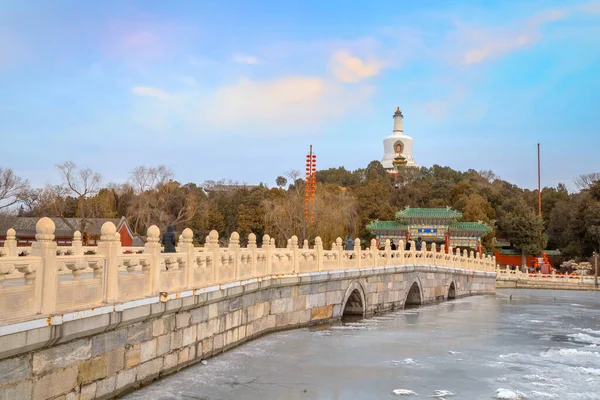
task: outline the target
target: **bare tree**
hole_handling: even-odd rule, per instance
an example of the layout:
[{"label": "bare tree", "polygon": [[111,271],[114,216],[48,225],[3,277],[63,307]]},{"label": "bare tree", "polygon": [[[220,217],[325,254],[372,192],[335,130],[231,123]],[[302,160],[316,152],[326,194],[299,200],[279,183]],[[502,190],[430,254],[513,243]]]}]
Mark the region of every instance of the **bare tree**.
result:
[{"label": "bare tree", "polygon": [[15,174],[12,169],[6,169],[0,168],[0,212],[5,212],[12,206],[18,203],[29,188],[29,182]]},{"label": "bare tree", "polygon": [[37,216],[43,217],[44,216],[64,216],[67,212],[67,203],[66,199],[70,192],[69,188],[59,185],[46,185],[44,189],[39,194],[39,196],[36,201],[37,211]]},{"label": "bare tree", "polygon": [[21,202],[24,207],[25,212],[29,213],[34,211],[39,206],[41,197],[42,197],[43,189],[37,188],[29,188],[24,190],[21,196]]},{"label": "bare tree", "polygon": [[131,173],[131,174],[127,182],[134,188],[136,195],[155,188],[160,185],[165,185],[174,178],[174,174],[171,169],[163,165],[155,167],[137,166]]},{"label": "bare tree", "polygon": [[297,179],[300,179],[301,175],[300,171],[298,170],[290,170],[283,173],[293,182],[296,182]]},{"label": "bare tree", "polygon": [[84,233],[89,216],[86,207],[86,199],[91,196],[96,195],[100,188],[101,175],[93,171],[89,168],[82,169],[78,169],[75,163],[71,161],[67,161],[56,166],[58,167],[62,174],[64,186],[77,198],[78,204],[79,217],[81,218],[80,227],[80,231]]},{"label": "bare tree", "polygon": [[500,178],[499,177],[499,176],[495,174],[492,170],[481,170],[478,172],[481,177],[487,180],[490,184],[494,181]]},{"label": "bare tree", "polygon": [[600,172],[592,172],[594,173],[589,173],[580,175],[574,179],[574,183],[579,190],[589,189],[588,188],[595,182],[599,180],[600,180]]}]

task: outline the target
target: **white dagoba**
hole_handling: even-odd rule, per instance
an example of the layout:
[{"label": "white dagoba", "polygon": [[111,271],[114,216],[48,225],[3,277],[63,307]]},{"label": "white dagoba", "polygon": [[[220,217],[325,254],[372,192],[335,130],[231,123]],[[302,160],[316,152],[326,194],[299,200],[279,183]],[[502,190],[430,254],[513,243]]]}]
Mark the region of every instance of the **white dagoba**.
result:
[{"label": "white dagoba", "polygon": [[400,156],[406,160],[406,167],[418,167],[418,165],[415,161],[412,153],[413,139],[403,133],[403,114],[398,107],[393,117],[394,121],[393,134],[385,138],[383,142],[384,146],[384,156],[381,162],[384,168],[390,172],[395,172],[395,168],[393,162],[396,157]]}]

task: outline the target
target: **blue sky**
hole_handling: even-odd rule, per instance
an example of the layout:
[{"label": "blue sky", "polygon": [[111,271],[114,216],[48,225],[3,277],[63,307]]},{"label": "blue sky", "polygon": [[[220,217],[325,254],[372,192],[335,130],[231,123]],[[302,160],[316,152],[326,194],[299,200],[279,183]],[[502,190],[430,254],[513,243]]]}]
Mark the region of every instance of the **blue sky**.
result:
[{"label": "blue sky", "polygon": [[524,187],[536,186],[536,142],[542,142],[543,185],[569,184],[579,174],[600,170],[597,107],[600,90],[600,2],[554,1],[357,1],[329,1],[54,1],[0,1],[0,167],[10,167],[36,185],[60,182],[55,164],[68,160],[102,173],[104,183],[124,181],[135,166],[166,164],[174,170],[178,180],[198,182],[223,178],[274,185],[275,177],[291,169],[302,169],[309,144],[313,144],[320,169],[341,166],[353,170],[383,156],[382,139],[392,133],[392,114],[397,105],[404,111],[404,132],[414,138],[414,157],[420,165],[444,164],[456,169],[490,169],[505,179]]}]

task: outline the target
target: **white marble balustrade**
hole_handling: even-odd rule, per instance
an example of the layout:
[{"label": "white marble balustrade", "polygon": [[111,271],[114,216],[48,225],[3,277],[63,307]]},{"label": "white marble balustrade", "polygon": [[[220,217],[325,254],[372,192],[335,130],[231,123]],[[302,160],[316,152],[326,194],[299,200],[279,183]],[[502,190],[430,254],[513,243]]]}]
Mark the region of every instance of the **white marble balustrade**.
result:
[{"label": "white marble balustrade", "polygon": [[220,247],[218,232],[211,231],[203,248],[194,247],[192,230],[185,229],[179,239],[176,253],[162,253],[159,227],[151,226],[147,232],[147,241],[144,247],[123,247],[114,224],[108,221],[101,227],[101,237],[97,247],[82,247],[80,232],[75,233],[72,246],[59,248],[54,240],[55,225],[50,218],[41,218],[36,225],[36,240],[31,247],[17,247],[14,229],[9,230],[0,256],[0,326],[32,319],[156,296],[249,280],[312,272],[348,270],[392,266],[438,266],[491,272],[495,272],[495,259],[491,257],[432,245],[429,251],[425,245],[418,251],[414,242],[410,242],[410,250],[405,250],[405,244],[400,242],[399,250],[392,251],[388,240],[383,250],[377,249],[375,239],[368,248],[362,248],[357,238],[353,250],[344,250],[341,238],[337,239],[330,250],[324,250],[321,238],[316,236],[312,249],[306,239],[300,248],[296,235],[289,239],[286,248],[276,248],[274,239],[265,234],[262,239],[263,246],[258,247],[255,234],[248,235],[247,247],[241,247],[239,233],[231,234],[228,247]]},{"label": "white marble balustrade", "polygon": [[541,281],[560,282],[567,282],[585,284],[594,285],[595,280],[594,276],[588,276],[576,274],[561,274],[554,271],[550,274],[535,273],[521,272],[518,267],[514,270],[511,269],[505,266],[497,266],[496,270],[497,276],[497,280],[512,281],[526,281],[537,282]]}]

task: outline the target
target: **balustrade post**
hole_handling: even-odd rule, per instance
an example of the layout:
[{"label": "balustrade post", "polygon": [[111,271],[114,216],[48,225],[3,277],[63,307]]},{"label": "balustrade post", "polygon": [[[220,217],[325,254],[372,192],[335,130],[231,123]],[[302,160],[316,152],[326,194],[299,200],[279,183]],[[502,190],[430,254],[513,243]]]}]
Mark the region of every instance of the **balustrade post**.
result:
[{"label": "balustrade post", "polygon": [[42,258],[41,271],[36,273],[35,286],[35,306],[36,312],[46,315],[54,312],[56,307],[58,280],[58,268],[56,261],[57,244],[54,240],[55,224],[50,218],[44,217],[39,220],[36,224],[36,240],[32,245],[32,256],[37,256]]},{"label": "balustrade post", "polygon": [[367,266],[373,268],[377,266],[378,262],[379,249],[378,248],[376,239],[372,239],[371,242],[369,251],[371,256],[371,263]]},{"label": "balustrade post", "polygon": [[257,259],[257,249],[256,236],[253,232],[248,235],[248,240],[247,249],[250,250],[251,254],[251,277],[254,278],[256,277]]},{"label": "balustrade post", "polygon": [[455,266],[458,268],[465,268],[464,265],[460,248],[457,247],[455,250],[455,254],[456,258]]},{"label": "balustrade post", "polygon": [[441,244],[440,247],[440,265],[446,267],[447,267],[446,258],[445,259],[446,252],[446,248],[445,244]]},{"label": "balustrade post", "polygon": [[8,229],[6,235],[6,239],[4,242],[3,246],[5,250],[5,255],[9,257],[14,257],[18,256],[17,247],[16,232],[13,228],[9,228],[11,229]]},{"label": "balustrade post", "polygon": [[78,256],[83,256],[84,254],[82,240],[82,236],[80,232],[79,231],[75,231],[73,235],[72,245],[71,246],[73,255]]},{"label": "balustrade post", "polygon": [[193,289],[195,286],[195,276],[196,262],[194,253],[193,236],[193,231],[189,228],[185,228],[180,236],[178,245],[180,253],[186,253],[185,276],[185,289]]},{"label": "balustrade post", "polygon": [[339,236],[336,240],[334,249],[336,250],[338,255],[337,260],[337,270],[342,270],[343,268],[343,263],[344,247],[342,243],[342,240]]},{"label": "balustrade post", "polygon": [[265,251],[266,270],[265,273],[266,276],[270,276],[272,272],[272,252],[271,239],[269,235],[265,234],[263,237],[262,247]]},{"label": "balustrade post", "polygon": [[391,243],[390,239],[386,239],[385,242],[384,253],[385,251],[385,259],[384,266],[388,266],[392,265],[391,256]]},{"label": "balustrade post", "polygon": [[410,256],[413,267],[414,266],[417,264],[416,259],[417,252],[416,247],[416,242],[413,240],[411,240],[410,243]]},{"label": "balustrade post", "polygon": [[150,291],[149,295],[158,295],[160,291],[160,261],[161,253],[160,234],[160,230],[156,225],[152,225],[147,230],[147,236],[144,248],[144,254],[150,255],[149,266]]},{"label": "balustrade post", "polygon": [[298,237],[294,234],[290,240],[290,249],[293,253],[292,264],[293,262],[293,268],[292,273],[298,273],[299,271],[299,254]]},{"label": "balustrade post", "polygon": [[98,244],[98,253],[104,255],[106,258],[105,270],[103,275],[104,283],[104,288],[103,301],[106,303],[114,303],[118,301],[119,295],[119,284],[118,280],[119,270],[119,257],[122,253],[121,248],[120,236],[117,238],[116,226],[111,222],[105,222],[101,228],[101,234],[100,241]]},{"label": "balustrade post", "polygon": [[398,265],[404,265],[406,264],[405,255],[405,251],[406,242],[405,244],[404,240],[400,240],[398,245],[399,247],[398,252],[399,250],[399,255],[400,261],[399,259]]},{"label": "balustrade post", "polygon": [[212,284],[219,284],[220,275],[219,271],[220,263],[221,250],[219,244],[219,233],[215,230],[211,230],[207,238],[207,244],[208,251],[212,253],[212,270],[211,272],[212,276],[211,278]]},{"label": "balustrade post", "polygon": [[230,236],[229,244],[228,245],[228,249],[230,254],[233,258],[234,266],[234,280],[239,281],[241,275],[239,269],[240,264],[239,263],[240,238],[239,233],[234,231]]},{"label": "balustrade post", "polygon": [[436,243],[432,242],[430,251],[431,255],[431,257],[429,263],[430,266],[436,266],[437,264],[436,260],[437,254],[437,250]]},{"label": "balustrade post", "polygon": [[316,271],[322,271],[323,267],[323,247],[322,240],[318,235],[315,239],[315,242],[314,249],[316,253],[316,258],[317,266]]},{"label": "balustrade post", "polygon": [[361,268],[362,264],[362,253],[361,242],[359,238],[355,238],[354,245],[355,256],[357,261],[356,262],[356,268]]}]

